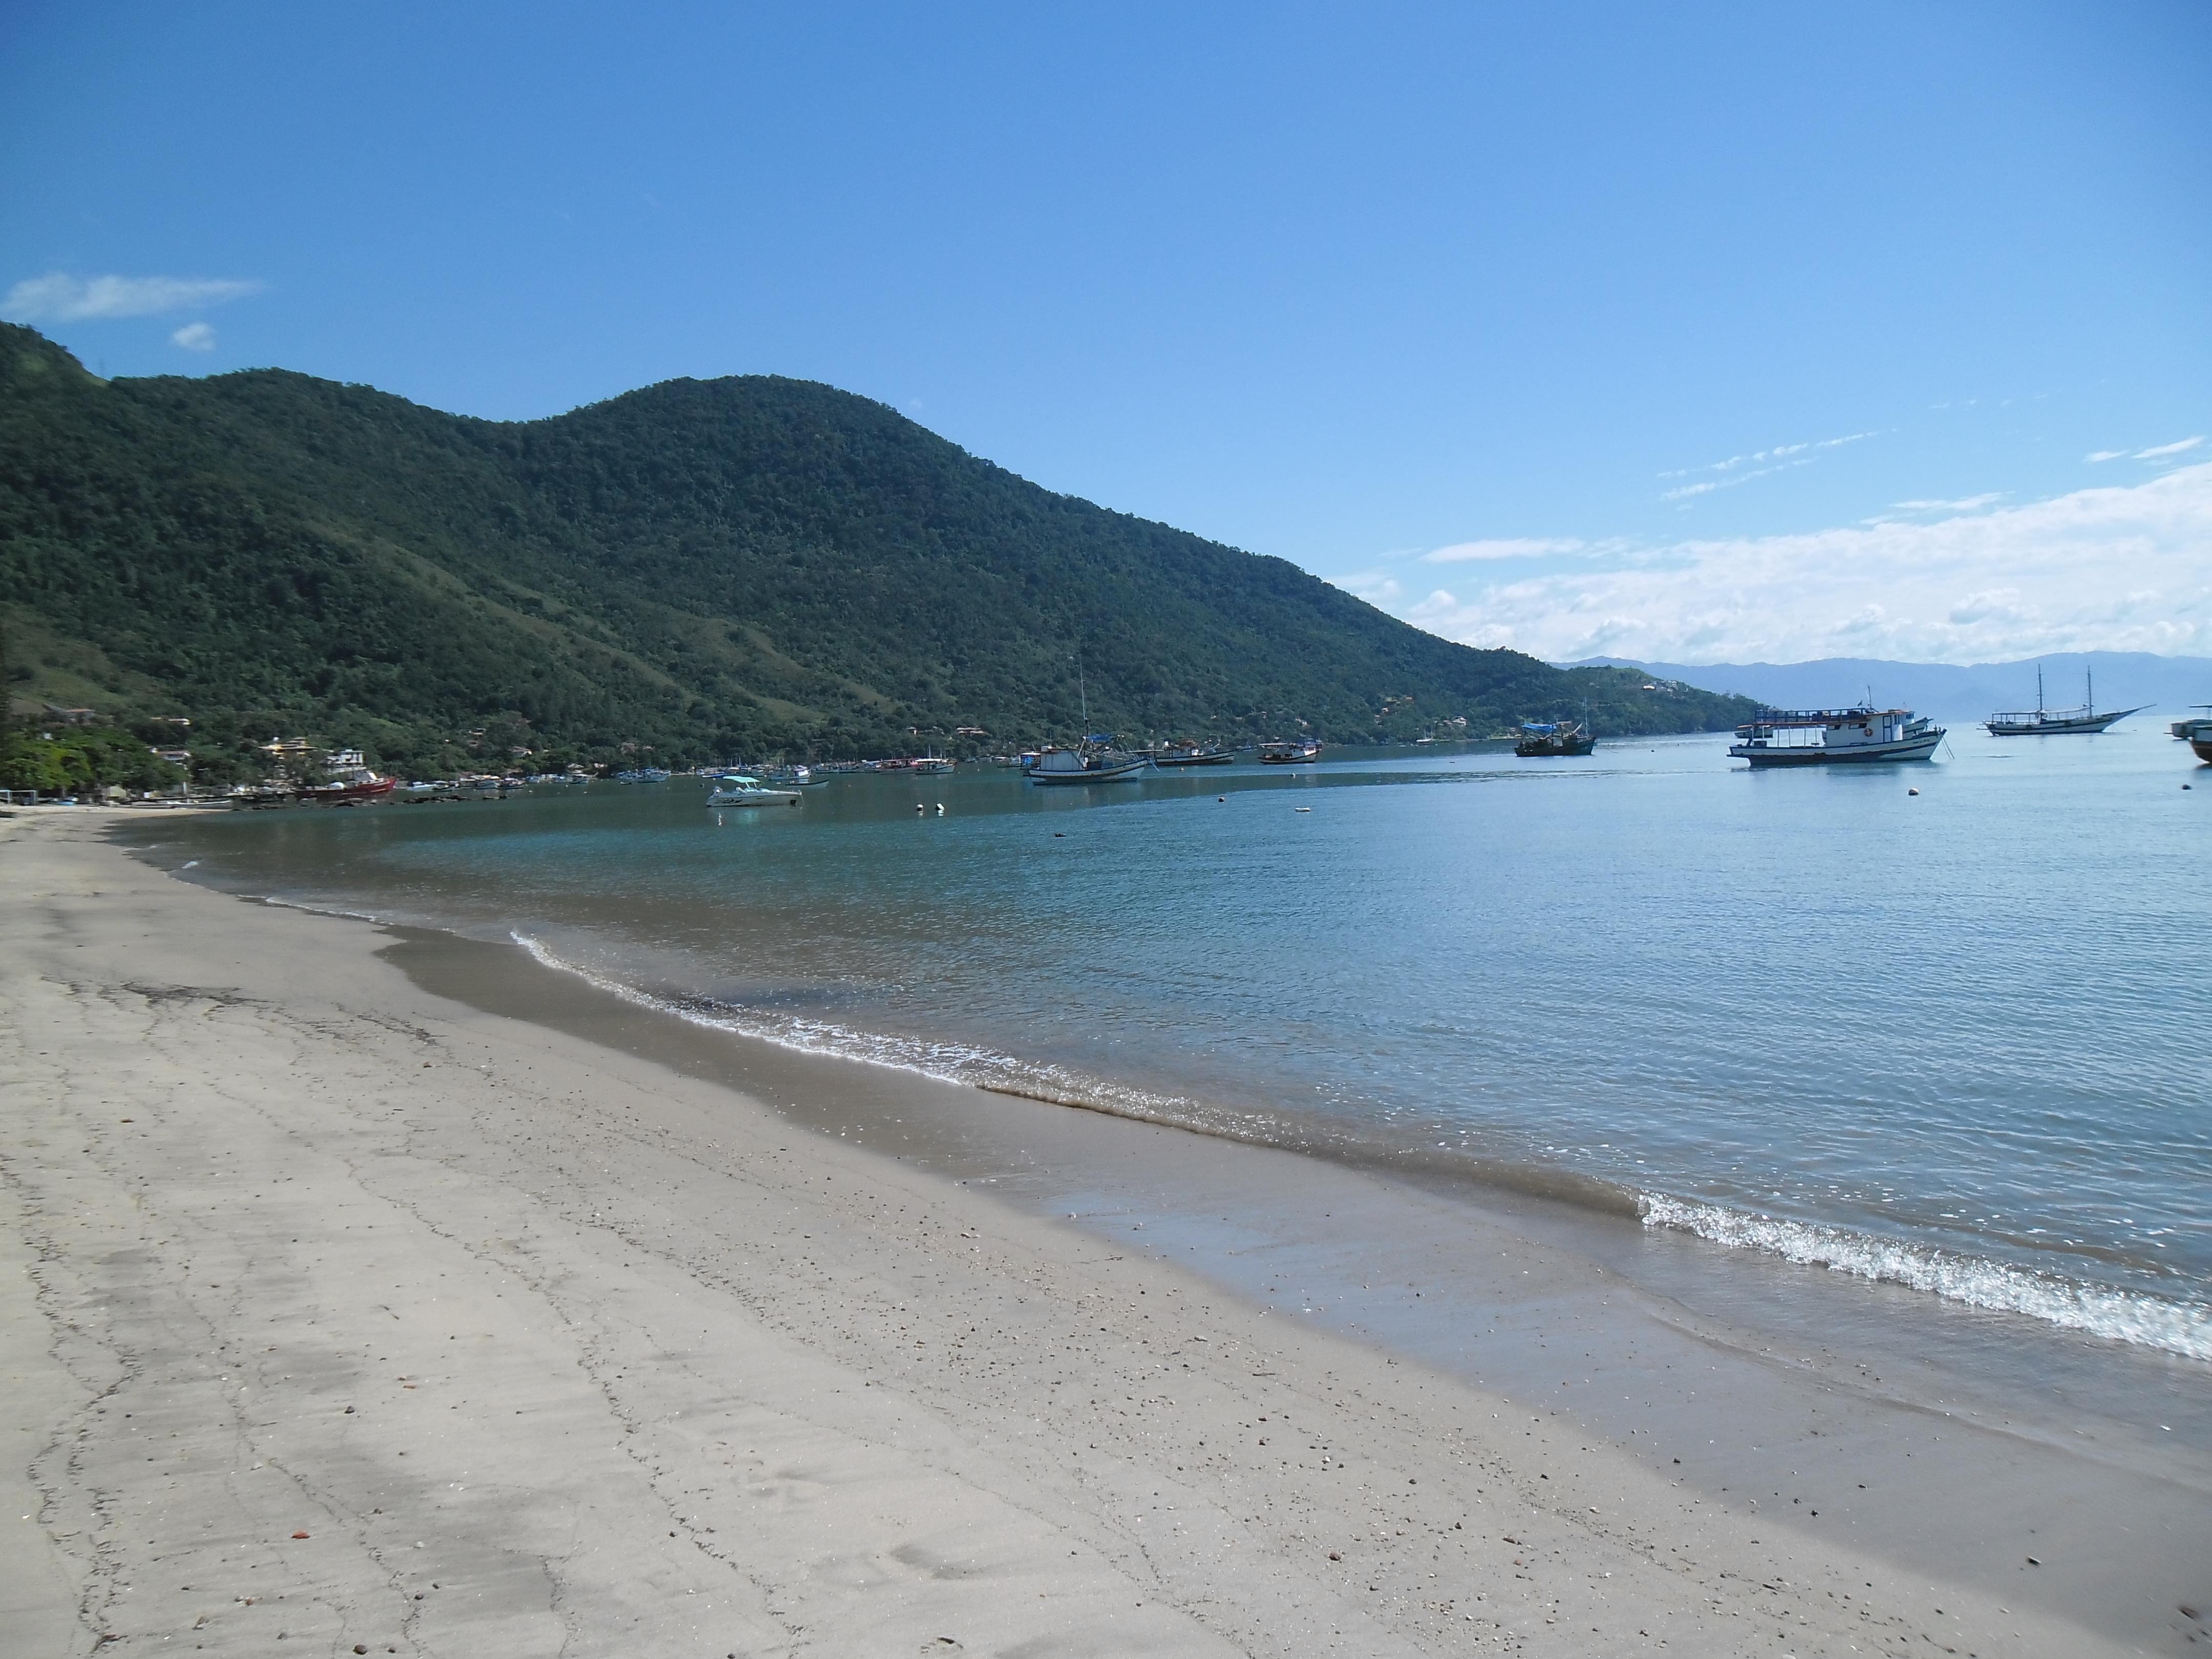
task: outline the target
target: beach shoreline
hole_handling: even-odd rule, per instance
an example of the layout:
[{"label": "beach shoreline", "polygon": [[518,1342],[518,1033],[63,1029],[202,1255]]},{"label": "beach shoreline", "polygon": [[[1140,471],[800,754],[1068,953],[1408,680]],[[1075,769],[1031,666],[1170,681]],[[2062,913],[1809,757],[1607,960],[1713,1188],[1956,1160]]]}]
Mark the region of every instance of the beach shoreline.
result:
[{"label": "beach shoreline", "polygon": [[[640,1052],[611,1012],[535,1024],[427,988],[387,929],[231,898],[162,875],[103,839],[115,812],[53,808],[0,823],[7,912],[8,1334],[23,1539],[0,1571],[13,1624],[59,1653],[149,1646],[261,1652],[280,1635],[317,1651],[727,1653],[1868,1652],[1923,1645],[1975,1654],[2181,1651],[2197,1634],[2176,1604],[2068,1618],[2036,1598],[1922,1571],[1801,1519],[1748,1515],[1555,1413],[1379,1345],[1275,1316],[1221,1282],[933,1168],[944,1160],[832,1133],[948,1085],[755,1063],[755,1091]],[[1504,1242],[1515,1274],[1559,1261]],[[1176,1132],[1099,1121],[1129,1143]]]}]

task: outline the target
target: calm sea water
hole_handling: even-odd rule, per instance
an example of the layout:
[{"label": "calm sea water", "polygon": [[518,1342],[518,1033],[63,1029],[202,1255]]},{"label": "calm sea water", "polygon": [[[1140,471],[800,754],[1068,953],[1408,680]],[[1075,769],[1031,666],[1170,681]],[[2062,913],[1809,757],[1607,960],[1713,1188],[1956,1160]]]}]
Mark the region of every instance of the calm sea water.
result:
[{"label": "calm sea water", "polygon": [[538,789],[503,803],[246,816],[148,825],[163,860],[231,889],[523,942],[544,959],[711,1024],[792,1044],[1322,1152],[1477,1166],[1490,1178],[1640,1212],[1646,1221],[2192,1357],[2212,1358],[2212,1102],[2206,940],[2212,917],[2212,775],[2146,717],[2102,738],[1992,740],[1958,722],[1938,764],[1751,775],[1713,737],[1608,744],[1587,760],[1526,763],[1492,750],[1368,751],[1291,772],[1248,765],[1079,791],[1040,789],[993,768],[936,778],[839,777],[793,808],[714,811],[700,782]]}]

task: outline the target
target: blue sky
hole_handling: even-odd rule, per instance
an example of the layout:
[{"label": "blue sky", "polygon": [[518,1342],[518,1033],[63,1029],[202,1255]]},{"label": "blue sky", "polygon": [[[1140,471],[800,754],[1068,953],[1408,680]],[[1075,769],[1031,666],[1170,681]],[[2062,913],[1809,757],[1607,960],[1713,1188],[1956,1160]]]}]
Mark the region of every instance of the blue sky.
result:
[{"label": "blue sky", "polygon": [[2073,5],[967,7],[15,5],[0,16],[0,303],[114,375],[283,365],[485,416],[540,416],[669,376],[773,371],[865,392],[1036,482],[1297,562],[1451,637],[1566,655],[1599,650],[1692,660],[1845,652],[1960,659],[2088,646],[2212,653],[2212,7],[2103,2]]}]

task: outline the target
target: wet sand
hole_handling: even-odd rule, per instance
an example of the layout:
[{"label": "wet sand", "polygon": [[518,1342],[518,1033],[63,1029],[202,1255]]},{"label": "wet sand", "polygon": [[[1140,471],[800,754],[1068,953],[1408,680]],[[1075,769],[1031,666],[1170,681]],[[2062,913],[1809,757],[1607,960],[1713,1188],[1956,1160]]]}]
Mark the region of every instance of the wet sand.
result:
[{"label": "wet sand", "polygon": [[[1673,1465],[1584,1431],[1575,1417],[1237,1292],[1223,1264],[1180,1265],[1120,1208],[1048,1219],[1036,1170],[1106,1149],[1155,1187],[1170,1172],[1228,1193],[1224,1215],[1337,1201],[1364,1177],[1226,1146],[1218,1181],[1171,1132],[1096,1119],[1113,1141],[1006,1150],[1003,1115],[963,1121],[946,1086],[851,1066],[748,1058],[749,1079],[665,1060],[679,1044],[623,1010],[579,1005],[558,1028],[497,1010],[495,991],[546,1003],[533,963],[447,963],[479,994],[460,1000],[386,929],[229,899],[166,878],[103,843],[104,814],[63,808],[0,822],[7,1300],[1,1331],[18,1535],[0,1558],[0,1607],[21,1651],[742,1654],[1529,1653],[2097,1653],[2186,1649],[2198,1629],[2146,1582],[2128,1620],[2053,1606],[1817,1522],[1747,1515]],[[1575,1254],[1502,1229],[1455,1262],[1457,1285],[1574,1342],[1611,1325]],[[2044,1500],[2030,1481],[1990,1491],[2007,1525]],[[1619,1367],[1614,1382],[1664,1406],[1665,1372]],[[959,1138],[995,1176],[949,1172]],[[1887,1456],[1875,1417],[1848,1454]]]}]

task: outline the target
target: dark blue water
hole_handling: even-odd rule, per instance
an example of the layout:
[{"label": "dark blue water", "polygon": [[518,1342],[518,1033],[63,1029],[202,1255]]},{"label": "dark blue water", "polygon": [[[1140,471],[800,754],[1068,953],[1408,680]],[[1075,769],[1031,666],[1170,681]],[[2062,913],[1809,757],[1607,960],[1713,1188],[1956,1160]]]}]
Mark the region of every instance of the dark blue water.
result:
[{"label": "dark blue water", "polygon": [[1643,1212],[1647,1221],[2197,1358],[2212,1358],[2211,1001],[2206,992],[2212,778],[2147,719],[2101,738],[1992,740],[1958,725],[1938,764],[1751,775],[1727,759],[1722,738],[1610,743],[1589,760],[1525,763],[1496,751],[1370,753],[1292,772],[1249,767],[1066,792],[987,767],[940,778],[841,777],[793,807],[714,811],[698,781],[548,789],[498,804],[245,816],[161,826],[166,860],[237,890],[526,941],[544,958],[734,1031],[1341,1156],[1421,1159]]}]

